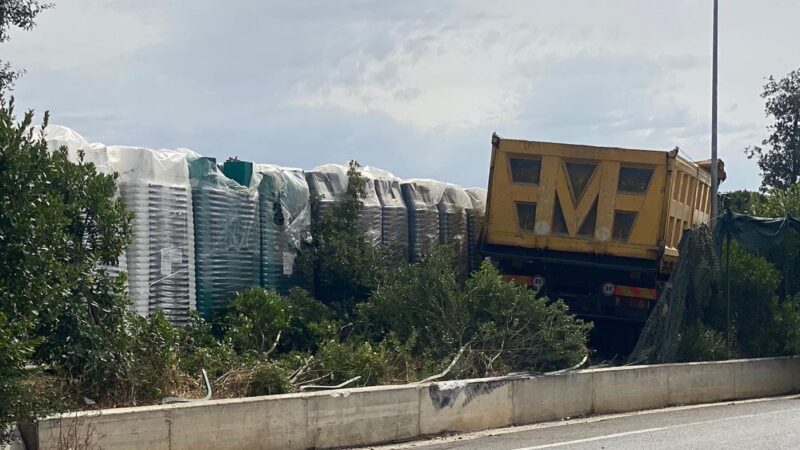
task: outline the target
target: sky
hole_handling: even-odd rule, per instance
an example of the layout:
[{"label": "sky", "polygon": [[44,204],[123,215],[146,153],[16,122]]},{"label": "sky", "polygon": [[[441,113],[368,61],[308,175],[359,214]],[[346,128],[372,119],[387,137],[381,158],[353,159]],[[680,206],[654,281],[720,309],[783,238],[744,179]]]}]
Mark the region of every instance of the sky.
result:
[{"label": "sky", "polygon": [[[662,150],[680,146],[691,159],[710,158],[711,36],[711,0],[425,1],[311,0],[307,1],[113,0],[55,0],[56,7],[41,14],[32,32],[14,31],[11,41],[0,47],[0,57],[27,71],[14,90],[18,110],[51,111],[51,122],[71,127],[92,142],[160,148],[185,147],[222,160],[228,157],[309,169],[321,164],[351,160],[385,169],[403,178],[433,178],[466,186],[487,186],[491,132],[509,138]],[[768,75],[782,76],[799,67],[800,33],[796,33],[800,4],[797,0],[721,0],[719,35],[719,153],[729,175],[721,190],[757,188],[761,181],[756,164],[744,156],[745,147],[759,144],[766,135],[761,89]]]}]

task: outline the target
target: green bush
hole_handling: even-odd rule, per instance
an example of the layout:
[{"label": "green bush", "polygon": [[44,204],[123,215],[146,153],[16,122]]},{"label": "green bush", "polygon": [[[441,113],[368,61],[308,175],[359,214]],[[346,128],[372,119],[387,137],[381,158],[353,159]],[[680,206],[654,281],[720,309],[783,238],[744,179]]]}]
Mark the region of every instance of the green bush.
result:
[{"label": "green bush", "polygon": [[687,328],[685,332],[680,336],[677,351],[678,362],[708,361],[721,360],[728,358],[728,353],[725,334],[705,327],[702,323],[696,322],[695,324]]},{"label": "green bush", "polygon": [[[225,339],[229,340],[238,353],[253,351],[263,353],[269,352],[286,353],[293,351],[312,352],[317,350],[318,344],[326,336],[330,336],[336,328],[336,324],[331,321],[332,313],[325,305],[311,297],[307,291],[299,288],[292,288],[287,296],[259,288],[251,288],[234,296],[227,312],[223,318]],[[271,349],[277,340],[278,345],[275,349]]]},{"label": "green bush", "polygon": [[413,336],[425,336],[424,341],[418,340],[415,352],[420,355],[424,349],[441,354],[450,354],[465,344],[466,320],[463,300],[452,265],[452,253],[449,249],[444,248],[422,259],[418,264],[402,266],[393,271],[378,287],[369,301],[360,305],[360,324],[376,341],[380,341],[391,332],[401,341],[407,341]]},{"label": "green bush", "polygon": [[496,269],[488,262],[472,274],[463,288],[459,287],[452,263],[452,253],[444,247],[415,265],[399,268],[380,285],[371,299],[361,307],[361,327],[378,342],[391,336],[394,343],[407,343],[408,351],[420,359],[416,369],[426,373],[433,366],[443,369],[463,347],[468,349],[450,376],[485,376],[516,371],[539,371],[565,368],[578,362],[589,353],[585,343],[591,326],[573,317],[563,302],[535,298],[532,291],[503,281]]},{"label": "green bush", "polygon": [[28,367],[28,362],[33,352],[34,342],[22,342],[16,337],[20,334],[15,330],[15,325],[7,322],[4,314],[0,311],[0,444],[5,443],[9,437],[10,426],[17,423],[32,422],[41,415],[54,409],[53,399],[48,398],[37,391],[31,380],[32,376],[36,374],[36,370]]},{"label": "green bush", "polygon": [[179,355],[177,349],[178,332],[161,313],[157,313],[146,319],[138,316],[133,317],[131,330],[129,334],[132,348],[132,357],[128,373],[128,387],[135,395],[133,402],[148,402],[157,401],[164,397],[169,396],[179,383]]},{"label": "green bush", "polygon": [[478,271],[474,272],[466,282],[464,292],[469,320],[467,328],[473,337],[472,349],[480,356],[472,375],[503,374],[513,370],[520,370],[536,372],[561,369],[574,365],[589,353],[586,343],[591,324],[579,320],[569,313],[567,306],[563,301],[550,301],[545,298],[536,298],[533,292],[522,286],[503,281],[496,268],[485,261]]},{"label": "green bush", "polygon": [[355,339],[342,342],[331,340],[324,342],[315,356],[315,360],[310,373],[310,379],[323,377],[318,383],[328,385],[336,385],[358,376],[362,377],[352,385],[357,386],[363,386],[374,385],[384,381],[386,376],[389,372],[389,356],[387,350],[383,345],[366,342]]},{"label": "green bush", "polygon": [[333,319],[333,312],[321,302],[313,298],[308,291],[297,287],[290,289],[287,298],[289,309],[289,317],[278,348],[280,353],[287,353],[293,351],[316,353],[320,344],[325,338],[333,335],[339,328],[337,324]]},{"label": "green bush", "polygon": [[236,294],[231,301],[229,309],[224,317],[225,337],[230,340],[236,352],[254,351],[264,353],[270,350],[275,343],[279,333],[287,327],[290,315],[290,305],[286,298],[275,292],[253,287]]},{"label": "green bush", "polygon": [[251,396],[274,395],[287,393],[291,392],[292,388],[289,378],[289,371],[285,368],[274,362],[268,361],[260,361],[254,365],[247,390],[246,395]]},{"label": "green bush", "polygon": [[[730,307],[732,324],[735,329],[735,341],[734,352],[743,357],[755,357],[776,355],[780,346],[772,332],[778,300],[776,293],[780,283],[780,274],[765,258],[746,251],[734,242],[730,248]],[[726,265],[727,249],[722,259],[723,265],[722,290],[720,295],[705,312],[705,323],[715,330],[725,332],[727,325],[728,278]]]},{"label": "green bush", "polygon": [[220,377],[238,364],[238,356],[228,340],[218,340],[212,333],[212,326],[197,313],[193,312],[188,323],[178,329],[179,362],[181,371],[195,378],[200,377],[204,368],[212,380]]},{"label": "green bush", "polygon": [[782,301],[774,307],[775,326],[773,330],[779,343],[777,352],[781,355],[800,355],[800,293],[789,299]]}]

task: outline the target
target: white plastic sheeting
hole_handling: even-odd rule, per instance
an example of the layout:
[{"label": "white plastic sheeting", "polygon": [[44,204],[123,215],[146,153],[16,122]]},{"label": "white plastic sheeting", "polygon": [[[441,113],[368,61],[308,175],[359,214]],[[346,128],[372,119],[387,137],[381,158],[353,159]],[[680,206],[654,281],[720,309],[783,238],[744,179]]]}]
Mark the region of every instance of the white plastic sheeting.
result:
[{"label": "white plastic sheeting", "polygon": [[84,161],[94,163],[99,173],[109,174],[113,172],[104,154],[104,146],[95,144],[94,146],[72,129],[63,126],[55,125],[48,125],[45,130],[44,136],[48,147],[51,151],[55,151],[63,146],[66,147],[69,159],[74,162],[78,162],[80,150],[85,152]]},{"label": "white plastic sheeting", "polygon": [[193,152],[189,154],[189,174],[192,190],[192,202],[194,226],[197,310],[206,318],[211,318],[221,312],[234,293],[260,284],[260,260],[261,256],[257,186],[244,186],[224,175],[217,165],[214,158],[202,157]]},{"label": "white plastic sheeting", "polygon": [[487,195],[486,189],[480,188],[468,188],[466,191],[470,198],[472,205],[467,211],[467,236],[470,270],[476,270],[480,266],[482,258],[479,253],[479,243],[485,220],[485,215]]},{"label": "white plastic sheeting", "polygon": [[403,198],[400,185],[402,180],[387,171],[369,166],[362,167],[362,173],[371,180],[380,203],[382,216],[381,244],[388,249],[393,260],[399,263],[406,263],[409,257],[409,237],[408,212],[406,204]]},{"label": "white plastic sheeting", "polygon": [[310,231],[311,215],[309,203],[309,187],[301,170],[256,163],[253,172],[257,182],[259,197],[261,252],[261,285],[265,288],[286,292],[293,272],[295,259],[303,244],[310,240]]},{"label": "white plastic sheeting", "polygon": [[194,235],[191,187],[189,180],[186,152],[109,145],[106,149],[109,164],[119,175],[119,189],[127,209],[134,213],[132,241],[127,250],[127,265],[129,290],[135,311],[144,316],[157,311],[161,312],[174,323],[181,323],[188,320],[189,311],[195,309],[195,280]]},{"label": "white plastic sheeting", "polygon": [[[326,164],[306,172],[305,176],[308,183],[311,194],[319,197],[319,214],[324,214],[332,209],[333,205],[342,200],[348,188],[348,168],[342,165],[334,164]],[[359,215],[359,224],[368,242],[375,246],[381,245],[382,239],[382,219],[381,204],[376,192],[374,183],[366,183],[366,196],[363,200],[363,207]]]},{"label": "white plastic sheeting", "polygon": [[431,253],[440,242],[439,219],[439,212],[438,205],[442,198],[446,185],[438,181],[426,179],[413,179],[401,183],[401,191],[408,210],[409,236],[409,262],[419,262],[423,256]]},{"label": "white plastic sheeting", "polygon": [[53,125],[46,128],[45,137],[49,147],[55,149],[63,145],[67,147],[69,159],[78,161],[79,149],[84,151],[84,161],[94,163],[100,173],[119,173],[118,191],[124,202],[127,210],[133,212],[132,241],[116,267],[105,267],[111,273],[127,270],[128,275],[128,287],[134,311],[146,317],[153,311],[161,311],[173,322],[179,323],[187,320],[189,311],[195,307],[194,246],[191,190],[188,175],[186,151],[154,150],[136,147],[108,146],[97,143],[90,144],[77,133],[66,127]]},{"label": "white plastic sheeting", "polygon": [[[65,127],[51,126],[45,131],[50,148],[66,145],[71,159],[77,160],[79,150],[104,173],[119,172],[118,189],[129,211],[134,212],[133,241],[117,267],[106,268],[110,271],[127,270],[129,288],[134,309],[145,316],[154,311],[162,311],[174,322],[184,322],[195,305],[196,291],[201,312],[211,315],[235,292],[255,284],[282,291],[289,287],[295,258],[304,242],[310,241],[310,195],[319,196],[319,213],[327,212],[346,195],[348,181],[346,165],[326,164],[307,172],[263,164],[253,164],[246,187],[225,176],[212,158],[205,158],[188,150],[154,150],[143,148],[90,144],[80,135]],[[386,171],[372,167],[361,167],[361,173],[369,180],[359,223],[370,243],[387,247],[402,261],[417,262],[441,243],[451,244],[456,250],[457,271],[462,276],[479,265],[478,243],[484,221],[486,190],[476,188],[466,189],[432,180],[418,179],[403,181]]]}]

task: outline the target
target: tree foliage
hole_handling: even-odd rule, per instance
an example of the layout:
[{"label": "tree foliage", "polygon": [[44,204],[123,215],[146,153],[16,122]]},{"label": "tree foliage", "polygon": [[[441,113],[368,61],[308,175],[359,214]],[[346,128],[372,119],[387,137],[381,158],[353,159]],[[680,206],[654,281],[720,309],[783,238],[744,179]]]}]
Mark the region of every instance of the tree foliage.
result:
[{"label": "tree foliage", "polygon": [[775,188],[782,189],[790,187],[800,181],[800,69],[788,73],[784,78],[777,80],[771,75],[764,86],[761,96],[765,99],[765,108],[766,116],[770,121],[767,127],[770,136],[763,140],[761,146],[754,146],[745,150],[749,158],[756,158],[762,174],[762,184],[761,189],[764,191]]},{"label": "tree foliage", "polygon": [[720,194],[722,208],[731,210],[734,212],[742,214],[753,214],[753,206],[765,199],[765,195],[761,193],[747,190],[737,190]]},{"label": "tree foliage", "polygon": [[416,264],[398,269],[379,286],[370,300],[361,306],[363,326],[374,339],[390,338],[403,342],[414,342],[411,353],[441,370],[462,348],[466,350],[453,376],[486,376],[517,371],[539,371],[564,368],[578,362],[588,354],[586,339],[591,326],[572,316],[563,302],[538,298],[524,287],[505,282],[494,267],[486,262],[460,287],[452,263],[452,252],[445,247]]},{"label": "tree foliage", "polygon": [[[12,357],[10,367],[19,367],[20,355],[43,364],[74,384],[77,395],[97,394],[97,382],[124,378],[127,367],[121,360],[131,342],[125,339],[131,325],[123,278],[110,277],[102,266],[115,263],[130,238],[130,216],[116,197],[116,176],[98,173],[92,163],[69,161],[66,148],[50,152],[43,138],[43,126],[38,132],[32,125],[33,115],[30,111],[17,123],[11,102],[0,106],[0,314],[9,325],[2,337],[6,341],[0,347],[6,354],[1,359]],[[0,417],[2,424],[10,416],[34,415],[34,411],[4,411],[5,417]],[[20,404],[13,399],[0,399],[0,405]]]},{"label": "tree foliage", "polygon": [[343,198],[327,210],[321,211],[319,198],[311,198],[312,218],[311,229],[312,243],[304,248],[297,260],[297,270],[302,278],[302,285],[312,292],[315,298],[332,307],[342,315],[346,316],[351,314],[356,303],[367,298],[386,269],[386,258],[383,252],[375,248],[366,240],[364,232],[359,223],[359,216],[367,193],[366,186],[368,181],[359,171],[357,162],[351,160],[348,172],[348,186]]}]

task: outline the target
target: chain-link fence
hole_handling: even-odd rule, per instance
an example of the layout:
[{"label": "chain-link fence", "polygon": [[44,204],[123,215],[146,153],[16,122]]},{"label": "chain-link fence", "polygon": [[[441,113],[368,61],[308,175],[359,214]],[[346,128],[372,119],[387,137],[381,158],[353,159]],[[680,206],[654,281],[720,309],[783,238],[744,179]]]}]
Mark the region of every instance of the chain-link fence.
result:
[{"label": "chain-link fence", "polygon": [[763,219],[729,212],[717,219],[714,231],[705,225],[685,232],[679,248],[680,259],[668,282],[664,284],[658,301],[651,314],[629,359],[630,363],[662,363],[684,361],[769,356],[794,353],[800,350],[800,295],[792,280],[792,273],[797,273],[794,255],[800,250],[800,221],[790,217],[783,219]]}]

